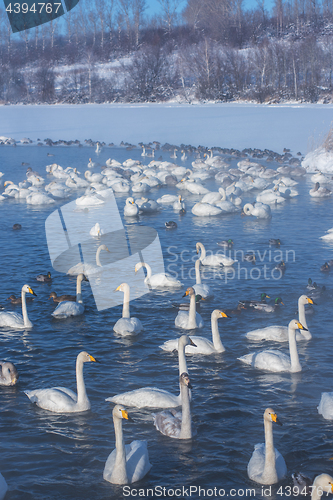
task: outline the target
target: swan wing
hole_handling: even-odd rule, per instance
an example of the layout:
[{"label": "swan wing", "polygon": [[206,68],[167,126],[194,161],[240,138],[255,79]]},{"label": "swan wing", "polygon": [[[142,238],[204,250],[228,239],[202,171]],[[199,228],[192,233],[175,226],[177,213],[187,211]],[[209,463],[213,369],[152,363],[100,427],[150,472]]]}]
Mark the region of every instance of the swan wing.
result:
[{"label": "swan wing", "polygon": [[41,389],[29,391],[25,391],[25,393],[33,403],[42,408],[50,411],[59,413],[66,412],[71,412],[76,411],[77,403],[77,395],[72,391],[68,389],[61,387],[54,387],[56,388],[45,389]]},{"label": "swan wing", "polygon": [[20,314],[13,312],[9,312],[5,311],[7,312],[0,312],[0,327],[4,327],[21,328],[25,328],[23,318]]},{"label": "swan wing", "polygon": [[135,335],[143,331],[143,327],[141,321],[137,318],[134,317],[130,318],[120,318],[116,323],[113,328],[114,331],[119,334],[122,335],[126,336],[131,335]]},{"label": "swan wing", "polygon": [[192,286],[195,291],[195,295],[200,295],[205,299],[211,296],[212,294],[209,286],[204,284],[196,284]]},{"label": "swan wing", "polygon": [[152,415],[154,419],[154,424],[158,431],[167,436],[178,439],[181,430],[182,418],[182,412],[172,412],[167,410]]},{"label": "swan wing", "polygon": [[[191,329],[188,327],[189,317],[189,313],[185,311],[179,311],[175,320],[175,326],[184,329]],[[197,328],[202,328],[203,326],[203,322],[202,318],[200,314],[196,312],[196,318]]]},{"label": "swan wing", "polygon": [[126,468],[129,481],[131,483],[138,481],[144,477],[149,471],[151,467],[149,460],[147,445],[146,441],[136,440],[125,446],[126,456]]},{"label": "swan wing", "polygon": [[77,316],[83,314],[84,310],[84,308],[83,304],[80,304],[76,302],[70,301],[64,301],[60,303],[52,314],[52,316],[56,317],[57,318],[66,318],[72,316]]},{"label": "swan wing", "polygon": [[261,329],[257,329],[246,333],[246,337],[250,340],[258,340],[256,341],[265,340],[270,340],[280,342],[288,341],[288,327],[282,326],[273,325]]},{"label": "swan wing", "polygon": [[256,353],[250,353],[246,355],[239,358],[238,359],[246,364],[253,366],[254,368],[268,371],[277,372],[290,371],[291,368],[290,357],[283,353],[279,351],[271,350],[267,350]]},{"label": "swan wing", "polygon": [[157,408],[171,408],[179,406],[181,403],[180,395],[176,396],[167,391],[153,387],[148,387],[122,393],[106,399],[106,401],[109,401],[126,406],[130,406],[140,408],[148,407]]},{"label": "swan wing", "polygon": [[[260,443],[255,445],[253,453],[251,458],[248,464],[247,470],[249,478],[257,482],[261,483],[261,477],[264,471],[265,459],[265,443]],[[277,475],[279,480],[286,476],[287,472],[287,469],[285,461],[283,457],[275,447],[275,458],[276,462],[275,464]]]}]

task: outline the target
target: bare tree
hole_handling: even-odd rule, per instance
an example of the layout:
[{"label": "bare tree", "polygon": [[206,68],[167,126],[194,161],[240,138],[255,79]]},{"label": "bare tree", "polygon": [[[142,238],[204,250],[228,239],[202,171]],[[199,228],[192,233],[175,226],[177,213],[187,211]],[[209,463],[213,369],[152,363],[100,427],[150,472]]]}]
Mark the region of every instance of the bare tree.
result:
[{"label": "bare tree", "polygon": [[162,9],[162,19],[164,24],[167,28],[168,32],[170,33],[176,21],[177,17],[177,10],[182,0],[157,0],[160,5]]}]

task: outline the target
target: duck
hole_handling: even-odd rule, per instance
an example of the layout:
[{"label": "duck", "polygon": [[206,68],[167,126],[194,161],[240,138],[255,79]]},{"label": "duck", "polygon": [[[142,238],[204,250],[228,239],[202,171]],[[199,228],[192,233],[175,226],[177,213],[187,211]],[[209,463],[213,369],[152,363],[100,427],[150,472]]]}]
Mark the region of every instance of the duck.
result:
[{"label": "duck", "polygon": [[[191,336],[191,340],[194,342],[195,346],[189,345],[186,346],[185,351],[186,354],[201,354],[208,355],[225,352],[225,349],[221,341],[221,340],[218,328],[218,319],[222,317],[223,318],[231,318],[225,312],[217,309],[215,309],[211,314],[211,321],[212,341],[204,337],[200,336]],[[178,349],[178,339],[174,339],[165,342],[165,343],[159,346],[162,350],[172,352]]]},{"label": "duck", "polygon": [[279,270],[281,275],[285,272],[286,268],[286,265],[284,261],[281,261],[281,262],[277,264],[274,268],[275,270]]},{"label": "duck", "polygon": [[177,223],[173,221],[167,221],[169,222],[165,222],[165,225],[166,229],[176,229],[177,227]]},{"label": "duck", "polygon": [[268,313],[271,313],[276,312],[279,308],[280,304],[285,305],[280,297],[277,297],[274,302],[274,305],[267,304],[263,303],[256,304],[252,307],[256,310],[261,311]]},{"label": "duck", "polygon": [[143,267],[147,269],[147,275],[144,281],[145,284],[154,289],[159,288],[178,288],[183,286],[181,282],[173,277],[167,273],[160,273],[152,275],[152,271],[150,265],[144,262],[138,262],[135,267],[135,274]]},{"label": "duck", "polygon": [[87,362],[100,362],[85,351],[83,351],[78,354],[76,361],[76,372],[77,394],[71,390],[63,387],[56,387],[48,389],[27,390],[25,393],[31,401],[41,408],[56,413],[73,413],[86,411],[90,409],[91,407],[86,391],[83,375],[83,365]]},{"label": "duck", "polygon": [[228,316],[232,317],[233,315],[237,315],[241,314],[242,310],[245,309],[244,305],[241,303],[239,303],[236,308],[232,309],[225,309],[224,311]]},{"label": "duck", "polygon": [[[154,387],[147,387],[130,391],[107,398],[106,401],[110,401],[118,404],[122,404],[126,406],[131,406],[139,408],[173,408],[179,406],[181,403],[181,394],[175,395],[165,390]],[[185,347],[190,344],[194,346],[194,343],[188,335],[183,335],[178,340],[178,354],[179,376],[184,372],[188,373],[185,352]]]},{"label": "duck", "polygon": [[126,203],[124,209],[124,216],[129,217],[137,217],[139,214],[139,208],[134,201],[133,197],[130,197],[126,199]]},{"label": "duck", "polygon": [[271,210],[269,205],[259,202],[257,202],[253,205],[249,203],[245,204],[243,208],[243,213],[248,216],[252,215],[258,218],[259,219],[270,219],[271,217]]},{"label": "duck", "polygon": [[[188,302],[184,303],[172,303],[172,307],[176,308],[181,311],[186,311],[188,312],[190,307],[190,303]],[[200,300],[204,300],[200,294],[196,294],[195,297],[196,307],[196,311],[199,312],[200,312],[201,308]]]},{"label": "duck", "polygon": [[58,319],[62,319],[67,318],[73,316],[78,316],[84,313],[85,308],[83,303],[82,294],[82,281],[88,281],[84,274],[80,273],[77,277],[76,292],[76,301],[69,300],[60,302],[52,314],[52,316]]},{"label": "duck", "polygon": [[115,432],[115,449],[111,452],[106,461],[103,473],[103,479],[113,484],[125,485],[134,483],[142,479],[148,473],[151,468],[147,446],[147,441],[136,440],[127,445],[124,442],[122,424],[122,420],[131,420],[126,409],[121,405],[116,405],[113,409],[112,413]]},{"label": "duck", "polygon": [[282,424],[279,420],[275,411],[271,408],[267,408],[264,413],[264,421],[265,443],[260,443],[255,445],[253,453],[247,467],[248,476],[251,480],[261,484],[268,485],[275,484],[286,476],[287,472],[287,468],[284,458],[274,446],[273,439],[273,423]]},{"label": "duck", "polygon": [[281,244],[281,243],[280,239],[271,238],[270,240],[269,238],[269,245],[274,246],[280,246]]},{"label": "duck", "polygon": [[18,223],[14,223],[16,224],[13,224],[12,228],[14,229],[12,230],[18,230],[22,229],[22,225]]},{"label": "duck", "polygon": [[182,410],[177,412],[174,410],[165,410],[156,414],[154,412],[152,415],[156,429],[164,435],[176,439],[192,439],[192,428],[190,402],[190,390],[192,387],[188,373],[183,372],[179,378]]},{"label": "duck", "polygon": [[299,491],[298,495],[311,496],[311,500],[319,500],[322,498],[324,491],[327,495],[327,493],[333,493],[333,477],[325,473],[319,475],[315,477],[313,481],[302,473],[296,473],[292,474],[293,484],[293,491]]},{"label": "duck", "polygon": [[203,322],[202,318],[198,312],[196,312],[195,291],[193,287],[189,287],[186,291],[183,297],[189,295],[190,295],[190,304],[188,312],[181,310],[179,311],[177,316],[175,320],[175,326],[184,329],[188,329],[203,328]]},{"label": "duck", "polygon": [[[16,297],[15,294],[11,294],[8,298],[7,300],[10,300],[12,305],[21,305],[22,303],[22,297]],[[30,303],[33,302],[34,298],[35,297],[26,297],[26,303]]]},{"label": "duck", "polygon": [[36,278],[37,281],[50,283],[52,282],[51,273],[49,272],[48,271],[47,275],[41,274],[37,275]]},{"label": "duck", "polygon": [[51,292],[49,299],[51,299],[52,298],[54,302],[58,303],[66,301],[70,301],[75,302],[76,300],[76,295],[68,295],[64,294],[58,297],[56,292]]},{"label": "duck", "polygon": [[19,375],[17,370],[13,363],[6,361],[0,361],[0,366],[1,370],[0,377],[0,385],[7,386],[12,386],[16,384],[19,378]]},{"label": "duck", "polygon": [[234,243],[232,239],[227,239],[229,240],[223,240],[219,242],[217,242],[217,245],[223,247],[230,249],[232,249]]},{"label": "duck", "polygon": [[331,270],[331,266],[327,263],[329,262],[325,262],[320,268],[320,271],[323,272],[329,272]]},{"label": "duck", "polygon": [[195,268],[196,282],[194,286],[193,284],[193,288],[194,290],[196,295],[200,295],[202,298],[206,299],[212,296],[212,292],[209,286],[205,284],[202,284],[201,279],[200,270],[201,260],[197,259],[195,263]]},{"label": "duck", "polygon": [[[261,329],[257,329],[246,333],[246,337],[250,340],[258,341],[265,340],[271,340],[279,342],[284,342],[289,340],[288,326],[281,326],[273,325]],[[310,340],[312,337],[307,325],[305,311],[305,305],[308,304],[314,305],[315,303],[312,298],[311,298],[306,295],[301,295],[298,300],[298,307],[299,323],[303,325],[305,329],[301,331],[296,334],[296,341],[305,340]]]},{"label": "duck", "polygon": [[298,321],[294,319],[290,321],[288,326],[289,346],[289,356],[277,350],[266,350],[247,354],[237,359],[246,364],[250,365],[254,368],[274,372],[287,372],[296,373],[302,370],[299,360],[296,341],[296,330],[306,330],[304,326]]},{"label": "duck", "polygon": [[124,294],[123,304],[122,317],[116,323],[113,328],[114,332],[120,335],[124,336],[135,335],[143,331],[143,326],[141,322],[138,318],[132,317],[130,315],[130,310],[129,306],[130,300],[130,288],[127,283],[123,283],[117,287],[115,291],[122,291]]},{"label": "duck", "polygon": [[245,254],[243,258],[243,260],[249,262],[253,264],[256,264],[256,258],[254,253],[250,254]]},{"label": "duck", "polygon": [[197,242],[196,247],[197,255],[200,251],[200,255],[199,259],[201,260],[202,265],[215,266],[232,266],[238,260],[235,260],[222,254],[214,254],[207,256],[206,255],[206,250],[204,246],[201,242]]},{"label": "duck", "polygon": [[21,292],[22,312],[22,316],[14,312],[8,311],[0,311],[0,327],[7,327],[17,329],[32,328],[33,326],[32,322],[29,320],[26,307],[26,294],[29,293],[35,296],[37,296],[36,294],[29,285],[25,284],[22,288]]},{"label": "duck", "polygon": [[254,308],[256,305],[266,303],[266,298],[270,298],[264,291],[260,296],[260,301],[254,300],[243,300],[239,301],[240,305],[241,303],[245,309],[250,308]]}]

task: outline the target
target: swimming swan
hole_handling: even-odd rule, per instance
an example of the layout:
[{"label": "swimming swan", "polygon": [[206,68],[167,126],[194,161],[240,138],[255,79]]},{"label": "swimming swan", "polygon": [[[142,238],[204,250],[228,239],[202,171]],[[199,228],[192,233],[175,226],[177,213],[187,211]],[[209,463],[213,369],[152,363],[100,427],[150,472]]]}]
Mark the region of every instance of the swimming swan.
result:
[{"label": "swimming swan", "polygon": [[134,217],[138,216],[139,212],[139,209],[134,200],[132,197],[130,197],[126,199],[126,203],[124,209],[124,216],[129,217]]},{"label": "swimming swan", "polygon": [[70,300],[68,301],[63,301],[59,303],[52,315],[57,318],[66,318],[72,316],[77,316],[83,314],[84,310],[82,295],[82,289],[81,285],[82,281],[88,281],[84,274],[80,273],[77,277],[76,294],[76,302]]},{"label": "swimming swan", "polygon": [[18,380],[19,376],[18,372],[16,368],[11,362],[1,361],[0,362],[1,371],[0,376],[0,385],[8,386],[12,386],[16,384]]},{"label": "swimming swan", "polygon": [[129,420],[128,413],[122,405],[116,405],[112,411],[116,441],[116,447],[110,454],[106,462],[103,474],[103,478],[107,481],[113,484],[118,484],[122,485],[131,484],[140,480],[148,473],[151,467],[147,447],[147,442],[137,440],[133,441],[128,445],[124,444],[122,425],[122,419]]},{"label": "swimming swan", "polygon": [[267,408],[264,413],[264,421],[265,443],[256,444],[251,458],[248,464],[247,471],[249,478],[257,483],[269,485],[277,483],[280,480],[285,477],[287,470],[285,461],[282,455],[274,448],[273,439],[273,422],[282,425],[278,419],[276,413],[271,408]]},{"label": "swimming swan", "polygon": [[253,205],[249,203],[245,204],[243,208],[243,211],[246,216],[252,215],[260,219],[267,219],[271,218],[271,210],[269,205],[259,202],[258,202]]},{"label": "swimming swan", "polygon": [[196,295],[201,295],[202,298],[206,299],[212,296],[212,293],[209,286],[205,284],[202,284],[201,279],[200,270],[201,260],[197,259],[195,263],[196,284],[192,286],[194,290]]},{"label": "swimming swan", "polygon": [[333,420],[333,392],[326,392],[321,394],[321,398],[318,408],[317,406],[318,412],[318,413],[322,415],[324,419],[331,420]]},{"label": "swimming swan", "polygon": [[62,387],[56,387],[48,389],[36,389],[38,390],[25,391],[25,393],[33,403],[42,408],[57,413],[81,412],[89,410],[91,407],[89,400],[86,393],[85,385],[83,375],[83,364],[86,362],[98,362],[95,358],[84,351],[83,351],[78,354],[76,362],[77,395],[72,390]]},{"label": "swimming swan", "polygon": [[255,368],[275,372],[289,372],[293,373],[300,372],[302,368],[299,362],[296,340],[296,329],[305,330],[304,326],[296,320],[291,320],[288,326],[289,344],[289,356],[277,350],[265,350],[260,352],[248,354],[239,358],[238,359],[244,363],[250,365]]},{"label": "swimming swan", "polygon": [[165,273],[160,273],[152,275],[151,267],[146,263],[140,262],[135,265],[135,272],[136,272],[143,267],[145,267],[147,271],[147,276],[144,280],[145,284],[146,284],[152,288],[177,287],[181,287],[182,283],[178,280],[174,278],[169,274]]},{"label": "swimming swan", "polygon": [[142,323],[139,319],[134,317],[130,317],[130,311],[129,307],[130,299],[130,288],[127,283],[123,283],[114,291],[120,291],[124,292],[122,316],[116,323],[113,328],[114,331],[119,334],[124,336],[133,335],[140,333],[143,329]]},{"label": "swimming swan", "polygon": [[175,320],[175,326],[181,328],[186,329],[190,329],[199,328],[203,327],[203,322],[202,318],[199,313],[196,312],[196,305],[195,292],[193,287],[189,287],[183,296],[190,295],[190,306],[188,312],[181,310],[179,311]]},{"label": "swimming swan", "polygon": [[29,319],[26,306],[26,293],[29,293],[35,296],[37,296],[35,292],[31,288],[30,286],[26,284],[22,288],[21,292],[22,306],[22,316],[15,312],[0,312],[0,327],[19,328],[31,328],[34,326]]},{"label": "swimming swan", "polygon": [[309,477],[303,475],[302,473],[292,475],[293,480],[294,488],[298,488],[299,495],[311,496],[311,500],[320,500],[322,497],[324,492],[327,493],[333,493],[333,479],[330,475],[326,474],[321,474],[315,477],[313,484]]},{"label": "swimming swan", "polygon": [[[139,408],[149,407],[154,408],[173,408],[179,406],[181,403],[181,394],[177,395],[177,396],[165,390],[154,387],[146,387],[144,388],[138,389],[119,394],[106,399],[106,401],[110,401],[118,404],[123,404],[127,406],[133,406]],[[178,355],[179,373],[188,372],[185,354],[185,349],[186,345],[195,345],[191,339],[186,335],[182,335],[178,341]]]},{"label": "swimming swan", "polygon": [[69,275],[74,275],[74,276],[82,273],[86,273],[90,272],[97,271],[99,270],[95,267],[102,267],[100,256],[101,251],[104,250],[110,253],[110,251],[106,245],[102,243],[98,248],[96,252],[96,266],[95,265],[87,263],[81,262],[70,268],[67,273]]},{"label": "swimming swan", "polygon": [[[211,314],[211,319],[212,341],[204,337],[200,336],[191,336],[191,339],[194,343],[196,347],[192,347],[192,345],[187,345],[185,349],[185,354],[201,354],[208,355],[216,353],[220,353],[226,351],[221,341],[219,332],[218,327],[218,320],[220,317],[224,318],[229,317],[225,312],[215,309]],[[159,346],[162,350],[171,352],[178,349],[178,339],[172,339]]]},{"label": "swimming swan", "polygon": [[[289,340],[288,327],[284,326],[273,325],[265,328],[259,329],[254,330],[246,333],[246,337],[250,340],[270,340],[278,342],[284,342]],[[306,330],[301,331],[296,333],[296,340],[310,340],[312,336],[307,326],[305,311],[305,304],[314,304],[313,300],[305,295],[301,295],[298,300],[298,304],[299,322],[303,325]]]},{"label": "swimming swan", "polygon": [[174,410],[166,410],[152,415],[154,419],[154,424],[158,431],[169,437],[177,439],[192,439],[192,429],[190,405],[190,396],[189,391],[192,387],[188,374],[184,372],[179,376],[182,410],[177,412]]},{"label": "swimming swan", "polygon": [[206,250],[204,246],[201,242],[197,242],[196,244],[196,248],[197,254],[201,251],[199,259],[201,260],[202,265],[213,266],[219,266],[221,265],[226,266],[230,266],[234,264],[238,260],[234,260],[222,254],[214,254],[207,256],[206,255]]}]

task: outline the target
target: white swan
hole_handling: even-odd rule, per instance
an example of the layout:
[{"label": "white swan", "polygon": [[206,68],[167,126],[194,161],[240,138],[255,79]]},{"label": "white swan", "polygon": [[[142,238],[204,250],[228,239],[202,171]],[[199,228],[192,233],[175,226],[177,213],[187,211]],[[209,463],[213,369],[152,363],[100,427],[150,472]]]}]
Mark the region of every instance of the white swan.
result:
[{"label": "white swan", "polygon": [[139,319],[134,317],[130,317],[130,310],[129,306],[130,300],[130,288],[127,283],[123,283],[114,291],[120,291],[124,292],[122,316],[116,323],[113,328],[114,331],[119,334],[124,336],[133,335],[140,333],[143,329],[142,323]]},{"label": "white swan", "polygon": [[315,185],[309,192],[309,193],[311,197],[322,198],[326,197],[331,196],[332,193],[333,192],[328,189],[324,187],[320,187],[319,181],[318,183],[317,181]]},{"label": "white swan", "polygon": [[146,263],[140,262],[135,265],[135,272],[136,272],[143,267],[145,267],[147,271],[147,275],[143,282],[152,288],[163,288],[167,287],[178,288],[182,286],[182,283],[178,280],[174,278],[168,273],[160,273],[152,275],[151,267]]},{"label": "white swan", "polygon": [[0,377],[0,385],[8,386],[12,386],[16,384],[18,380],[19,376],[18,372],[16,368],[11,362],[1,361],[0,362],[0,366],[1,370]]},{"label": "white swan", "polygon": [[140,480],[148,473],[151,467],[147,447],[147,442],[136,440],[127,445],[124,444],[122,425],[122,419],[129,420],[128,413],[122,405],[116,405],[112,411],[114,425],[116,442],[115,444],[116,448],[111,452],[105,464],[103,478],[107,481],[113,484],[118,484],[122,485],[131,484]]},{"label": "white swan", "polygon": [[183,296],[190,295],[190,303],[189,312],[181,310],[179,311],[175,320],[175,326],[184,329],[192,329],[199,328],[203,327],[203,322],[202,318],[199,313],[196,312],[196,308],[195,293],[193,287],[189,287]]},{"label": "white swan", "polygon": [[0,500],[3,500],[5,497],[6,493],[8,489],[8,486],[4,478],[0,472]]},{"label": "white swan", "polygon": [[48,389],[40,389],[28,391],[25,391],[25,393],[33,403],[42,408],[57,413],[80,412],[89,410],[91,406],[86,392],[83,374],[83,364],[86,362],[98,362],[95,358],[86,352],[83,351],[78,354],[76,362],[76,370],[77,394],[71,390],[63,387],[56,387]]},{"label": "white swan", "polygon": [[[246,333],[246,337],[250,340],[270,340],[280,342],[284,342],[289,340],[288,327],[284,326],[273,325],[265,328],[259,329],[254,330]],[[305,304],[314,304],[313,300],[305,295],[301,295],[298,300],[298,304],[299,322],[303,325],[306,330],[301,331],[296,333],[296,340],[310,340],[312,336],[307,326],[305,311]]]},{"label": "white swan", "polygon": [[196,295],[201,295],[202,298],[206,299],[212,296],[212,294],[211,290],[209,286],[205,284],[202,284],[201,279],[200,270],[201,260],[197,259],[195,263],[196,284],[192,286],[194,290]]},{"label": "white swan", "polygon": [[305,330],[302,324],[295,320],[291,320],[288,326],[289,344],[289,356],[277,350],[266,350],[255,353],[251,353],[236,359],[238,359],[244,363],[250,365],[255,368],[258,369],[275,372],[289,372],[294,373],[299,372],[303,369],[300,364],[297,350],[296,337],[296,329]]},{"label": "white swan", "polygon": [[[185,351],[186,354],[201,354],[208,355],[225,352],[225,349],[221,341],[221,340],[218,328],[218,320],[220,317],[224,318],[229,317],[225,312],[215,309],[211,314],[211,321],[212,341],[204,337],[200,336],[191,336],[191,340],[194,342],[195,346],[189,345],[186,346]],[[165,351],[173,352],[173,351],[178,349],[178,339],[172,339],[159,346],[159,347]]]},{"label": "white swan", "polygon": [[81,262],[70,268],[67,273],[69,275],[73,275],[73,276],[87,272],[86,273],[99,270],[95,268],[97,267],[102,267],[100,256],[101,251],[104,250],[108,252],[110,252],[109,248],[104,244],[98,246],[98,248],[96,252],[96,266],[88,263],[83,263]]},{"label": "white swan", "polygon": [[[181,403],[181,394],[177,395],[177,396],[165,390],[159,389],[155,387],[147,387],[138,389],[113,396],[105,400],[119,404],[123,404],[126,406],[133,406],[139,408],[149,407],[154,408],[173,408],[179,406]],[[195,345],[187,335],[182,335],[178,341],[178,353],[179,375],[180,375],[184,372],[188,373],[185,353],[185,347],[188,345]]]},{"label": "white swan", "polygon": [[139,208],[138,207],[135,203],[133,198],[131,197],[130,197],[126,199],[126,203],[124,209],[124,216],[130,217],[134,217],[138,216],[139,212]]},{"label": "white swan", "polygon": [[247,216],[252,215],[258,218],[267,219],[271,218],[271,210],[269,206],[265,204],[258,202],[253,205],[249,203],[245,204],[243,208],[243,211]]},{"label": "white swan", "polygon": [[226,266],[230,266],[234,264],[238,260],[235,260],[222,254],[214,254],[207,256],[206,255],[206,250],[204,246],[201,242],[197,242],[196,244],[196,248],[197,254],[201,251],[199,259],[201,260],[202,265],[213,266],[219,266],[221,265]]},{"label": "white swan", "polygon": [[26,328],[32,328],[33,325],[29,319],[28,316],[26,304],[26,293],[29,293],[35,296],[37,296],[35,292],[31,288],[30,286],[26,284],[22,288],[21,292],[22,306],[22,316],[17,313],[8,311],[0,312],[0,327],[19,328],[19,329]]},{"label": "white swan", "polygon": [[82,281],[88,281],[84,274],[80,273],[77,277],[76,294],[76,302],[72,301],[66,301],[60,302],[52,314],[53,317],[62,319],[63,318],[80,315],[84,313],[84,307],[82,297]]},{"label": "white swan", "polygon": [[101,228],[99,223],[96,223],[91,229],[89,234],[94,237],[98,237],[104,234],[104,230]]},{"label": "white swan", "polygon": [[179,376],[182,410],[178,412],[167,410],[152,415],[154,419],[154,424],[158,431],[169,437],[177,439],[192,439],[192,429],[190,405],[190,395],[189,390],[192,388],[188,374],[184,372]]},{"label": "white swan", "polygon": [[282,455],[274,448],[273,439],[273,422],[282,425],[279,421],[275,412],[271,408],[267,408],[264,413],[264,421],[265,443],[256,444],[251,458],[248,464],[247,471],[249,478],[257,483],[269,485],[274,484],[286,476],[287,470],[285,461]]},{"label": "white swan", "polygon": [[227,198],[225,189],[221,186],[218,191],[221,195],[221,200],[216,202],[215,206],[219,208],[225,213],[232,213],[239,212],[240,210],[238,206],[237,206],[229,200]]},{"label": "white swan", "polygon": [[178,211],[184,211],[186,210],[186,206],[184,200],[183,200],[181,195],[180,195],[176,198],[178,198],[173,204],[173,210]]},{"label": "white swan", "polygon": [[194,215],[206,217],[207,216],[213,216],[220,215],[224,212],[219,207],[206,203],[198,202],[193,206],[192,210],[191,210]]}]

